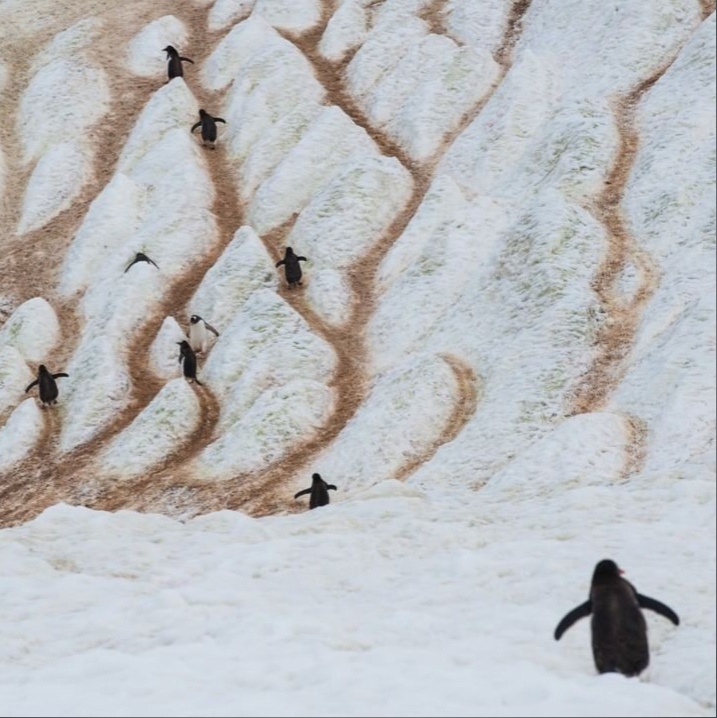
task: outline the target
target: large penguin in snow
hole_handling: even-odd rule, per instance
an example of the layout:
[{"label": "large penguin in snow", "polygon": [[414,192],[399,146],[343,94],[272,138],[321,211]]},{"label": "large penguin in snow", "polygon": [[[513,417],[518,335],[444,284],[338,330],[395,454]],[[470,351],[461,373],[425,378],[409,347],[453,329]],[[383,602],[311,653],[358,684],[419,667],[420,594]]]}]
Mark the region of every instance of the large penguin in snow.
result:
[{"label": "large penguin in snow", "polygon": [[57,399],[59,392],[57,384],[55,380],[61,377],[68,377],[69,375],[63,372],[51,374],[44,364],[40,364],[38,371],[38,378],[29,384],[25,390],[26,394],[34,385],[39,385],[39,395],[43,406],[57,403]]},{"label": "large penguin in snow", "polygon": [[192,59],[181,57],[176,49],[173,46],[169,45],[162,49],[167,53],[168,69],[168,78],[167,82],[171,81],[174,77],[183,77],[183,71],[182,62],[186,61],[194,64]]},{"label": "large penguin in snow", "polygon": [[568,613],[559,623],[554,634],[556,640],[578,620],[592,614],[591,625],[593,657],[598,673],[618,672],[628,676],[638,675],[648,666],[649,658],[646,622],[641,609],[651,609],[679,626],[679,619],[675,612],[663,603],[638,593],[632,584],[621,577],[622,572],[613,560],[602,560],[596,565],[593,575],[589,599]]},{"label": "large penguin in snow", "polygon": [[308,260],[304,257],[295,255],[291,246],[287,246],[285,252],[284,258],[276,263],[277,268],[282,265],[285,265],[285,274],[289,289],[301,284],[302,271],[299,262]]},{"label": "large penguin in snow", "polygon": [[191,130],[192,134],[197,128],[201,127],[201,135],[204,146],[208,141],[210,144],[210,148],[215,150],[215,144],[217,136],[217,130],[216,123],[219,122],[226,124],[226,121],[220,117],[213,117],[203,109],[199,109],[200,120],[192,126]]},{"label": "large penguin in snow", "polygon": [[300,491],[295,494],[294,498],[297,499],[303,495],[310,494],[310,510],[320,506],[328,505],[331,501],[327,490],[337,490],[336,486],[331,484],[327,484],[318,473],[312,474],[312,487]]}]

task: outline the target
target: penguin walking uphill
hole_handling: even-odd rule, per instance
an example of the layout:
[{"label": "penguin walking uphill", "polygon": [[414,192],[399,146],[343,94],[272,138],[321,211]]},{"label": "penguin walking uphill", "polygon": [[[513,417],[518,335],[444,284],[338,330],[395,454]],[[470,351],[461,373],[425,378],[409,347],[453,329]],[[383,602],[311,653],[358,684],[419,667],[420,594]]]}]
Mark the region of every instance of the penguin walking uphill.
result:
[{"label": "penguin walking uphill", "polygon": [[209,337],[207,332],[212,332],[216,337],[220,337],[218,331],[208,323],[199,315],[194,314],[190,317],[189,336],[189,343],[193,352],[202,353],[206,352]]},{"label": "penguin walking uphill", "polygon": [[593,575],[589,599],[568,613],[559,623],[554,634],[556,640],[578,620],[592,614],[591,622],[592,648],[595,665],[599,673],[618,672],[628,676],[638,675],[648,666],[649,658],[646,622],[641,609],[651,609],[679,626],[679,619],[676,613],[665,604],[637,592],[633,585],[621,577],[622,571],[613,560],[602,560],[596,565]]},{"label": "penguin walking uphill", "polygon": [[202,387],[202,383],[196,378],[197,365],[196,356],[188,341],[184,340],[176,343],[180,346],[179,362],[183,362],[183,375],[191,382],[195,382]]},{"label": "penguin walking uphill", "polygon": [[297,499],[304,495],[310,494],[309,508],[313,509],[320,506],[328,505],[331,501],[327,490],[337,490],[336,486],[331,484],[327,484],[317,472],[312,475],[312,487],[302,490],[295,494],[294,498]]},{"label": "penguin walking uphill", "polygon": [[168,69],[168,82],[177,77],[183,77],[183,69],[182,62],[189,62],[194,64],[192,59],[180,56],[177,50],[173,46],[169,45],[162,49],[167,53]]},{"label": "penguin walking uphill", "polygon": [[201,108],[199,111],[200,120],[192,126],[191,131],[193,134],[197,128],[201,127],[201,135],[204,146],[208,141],[210,144],[210,149],[215,149],[215,144],[217,137],[217,131],[216,122],[227,123],[222,117],[214,117]]},{"label": "penguin walking uphill", "polygon": [[38,378],[29,384],[25,390],[26,394],[34,385],[39,385],[39,394],[43,407],[57,403],[57,399],[59,392],[57,384],[55,380],[61,377],[68,377],[69,375],[63,372],[51,374],[44,364],[40,364],[38,372]]},{"label": "penguin walking uphill", "polygon": [[276,263],[277,268],[283,264],[285,267],[285,274],[289,289],[301,284],[302,272],[299,262],[308,260],[304,257],[295,255],[291,246],[287,246],[285,250],[285,254],[284,258]]}]

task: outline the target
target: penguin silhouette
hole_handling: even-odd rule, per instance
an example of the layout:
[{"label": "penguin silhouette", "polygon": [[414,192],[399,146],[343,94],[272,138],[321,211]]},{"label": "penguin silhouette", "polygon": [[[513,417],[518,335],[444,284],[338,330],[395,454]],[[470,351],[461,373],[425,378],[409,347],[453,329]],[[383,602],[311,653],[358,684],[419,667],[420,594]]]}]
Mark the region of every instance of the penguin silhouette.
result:
[{"label": "penguin silhouette", "polygon": [[39,385],[39,394],[41,402],[45,406],[58,403],[56,402],[59,392],[57,384],[55,380],[61,377],[68,377],[69,375],[63,372],[51,374],[44,364],[40,364],[38,371],[38,378],[29,384],[25,390],[26,394],[34,385]]},{"label": "penguin silhouette", "polygon": [[295,500],[304,495],[310,494],[310,499],[309,508],[313,509],[320,506],[328,505],[331,501],[327,490],[337,490],[336,486],[331,484],[327,484],[318,473],[312,474],[312,487],[300,491],[294,495]]},{"label": "penguin silhouette", "polygon": [[189,336],[189,343],[193,351],[203,353],[206,351],[208,342],[208,331],[219,337],[219,334],[216,329],[206,322],[203,318],[195,314],[190,317]]},{"label": "penguin silhouette", "polygon": [[295,255],[291,246],[287,246],[285,252],[284,258],[276,263],[277,268],[282,265],[285,265],[285,274],[289,289],[301,284],[302,271],[299,262],[308,260],[304,257]]},{"label": "penguin silhouette", "polygon": [[180,346],[179,362],[183,362],[183,375],[189,380],[195,382],[202,387],[202,383],[196,377],[197,366],[196,355],[187,341],[184,340],[176,343]]},{"label": "penguin silhouette", "polygon": [[592,614],[591,622],[592,648],[595,665],[599,673],[618,672],[628,676],[636,676],[649,665],[649,653],[646,622],[641,609],[651,609],[679,626],[679,619],[676,613],[663,603],[638,593],[632,584],[621,577],[622,572],[613,560],[602,560],[595,566],[588,600],[571,611],[561,620],[555,630],[554,636],[556,640],[578,620]]},{"label": "penguin silhouette", "polygon": [[204,146],[208,142],[210,142],[210,149],[215,149],[215,144],[217,136],[217,130],[216,123],[219,122],[226,124],[226,121],[220,117],[213,117],[203,109],[199,109],[200,120],[192,126],[191,132],[194,133],[197,128],[201,127],[201,134]]},{"label": "penguin silhouette", "polygon": [[142,252],[137,252],[135,257],[132,261],[126,268],[123,273],[125,273],[135,264],[141,261],[149,263],[153,265],[157,268],[159,267],[155,262]]},{"label": "penguin silhouette", "polygon": [[193,64],[193,60],[185,57],[181,57],[176,49],[173,46],[169,45],[162,49],[167,53],[168,69],[168,78],[167,83],[176,77],[183,77],[183,69],[182,62],[189,62]]}]

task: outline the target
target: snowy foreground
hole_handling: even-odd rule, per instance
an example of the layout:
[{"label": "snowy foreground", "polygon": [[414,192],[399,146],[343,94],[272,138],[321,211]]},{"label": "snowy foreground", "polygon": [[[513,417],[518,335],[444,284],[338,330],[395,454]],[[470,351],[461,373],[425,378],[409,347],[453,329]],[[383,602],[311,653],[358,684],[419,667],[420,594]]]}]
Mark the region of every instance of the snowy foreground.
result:
[{"label": "snowy foreground", "polygon": [[[21,63],[0,48],[0,93],[15,83],[17,113],[27,121],[19,143],[9,129],[0,142],[0,190],[9,197],[7,169],[22,167],[27,177],[8,236],[33,248],[81,198],[91,199],[52,269],[45,294],[21,301],[1,284],[0,369],[0,486],[53,435],[56,466],[76,447],[95,449],[89,469],[96,486],[113,487],[152,474],[171,455],[190,456],[182,470],[222,495],[233,476],[260,472],[308,442],[335,416],[339,354],[332,337],[352,338],[350,316],[361,301],[373,309],[364,326],[366,362],[351,368],[368,388],[353,417],[276,491],[287,509],[316,470],[337,487],[327,508],[255,519],[237,510],[204,514],[162,506],[169,514],[95,511],[59,501],[28,523],[0,530],[0,716],[449,716],[714,716],[716,707],[715,350],[715,20],[694,0],[533,0],[508,39],[508,0],[341,0],[316,43],[315,56],[341,63],[341,90],[363,117],[359,123],[333,88],[324,86],[295,38],[322,21],[320,0],[182,0],[100,11],[91,0],[73,0],[65,22],[46,0],[36,6],[0,2],[0,21],[38,50]],[[595,674],[587,619],[554,642],[553,629],[565,613],[586,599],[594,565],[603,558],[615,559],[639,591],[669,604],[681,618],[678,628],[647,611],[651,664],[639,678]],[[192,453],[186,446],[206,419],[206,398],[180,376],[175,347],[195,311],[218,328],[198,373],[217,405],[217,425]],[[630,315],[622,353],[583,410],[574,402],[621,311]],[[115,433],[110,429],[132,406],[136,336],[150,318],[160,327],[145,345],[147,372],[163,385]],[[301,303],[286,296],[267,237],[284,228],[281,242],[307,257]],[[43,361],[68,374],[51,414],[22,392]],[[626,163],[617,212],[628,239],[618,242],[598,208],[614,162]],[[188,130],[208,96],[212,113],[227,119],[211,159]],[[110,122],[123,122],[125,143],[100,184],[95,173],[103,153],[91,134]],[[172,43],[198,62],[167,85],[161,48]],[[419,181],[415,163],[434,172],[405,228],[395,231]],[[138,80],[158,83],[139,107],[111,103]],[[59,305],[75,307],[80,332],[57,367],[55,357],[69,330]],[[367,255],[378,258],[375,288],[356,284],[356,262]],[[616,275],[596,292],[605,256],[620,252]],[[630,115],[617,103],[653,78]],[[168,299],[180,284],[191,299],[167,313]],[[123,271],[138,250],[157,261]],[[99,48],[111,37],[120,74]],[[640,140],[632,157],[620,141],[631,130]],[[214,265],[197,277],[197,261],[213,252]]]}]

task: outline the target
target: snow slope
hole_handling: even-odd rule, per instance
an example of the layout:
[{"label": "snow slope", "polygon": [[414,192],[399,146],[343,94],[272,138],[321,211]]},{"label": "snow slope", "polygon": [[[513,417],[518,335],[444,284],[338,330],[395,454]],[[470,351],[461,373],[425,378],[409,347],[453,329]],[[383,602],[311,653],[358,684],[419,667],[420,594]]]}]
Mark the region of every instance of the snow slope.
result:
[{"label": "snow slope", "polygon": [[[715,10],[696,0],[384,0],[176,0],[108,8],[94,0],[76,0],[52,12],[39,0],[35,8],[8,1],[0,15],[0,89],[12,120],[0,132],[2,204],[0,323],[0,715],[690,715],[715,715],[716,584],[715,35]],[[670,605],[681,616],[678,628],[647,610],[651,663],[639,678],[595,674],[585,619],[555,642],[552,633],[563,614],[586,599],[594,564],[605,557],[616,560],[639,590]],[[219,330],[198,360],[200,386],[183,379],[176,346],[195,312]],[[65,372],[57,407],[43,409],[25,390],[41,364]],[[329,506],[308,512],[306,498],[292,499],[317,471],[336,487]],[[189,134],[200,107],[224,118],[215,152]],[[290,290],[275,264],[289,245],[306,258],[302,287]],[[167,42],[194,60],[183,77],[164,84]],[[115,41],[118,22],[124,34],[113,55],[91,49]],[[158,264],[128,264],[142,251]],[[140,103],[122,101],[129,86]]]}]

